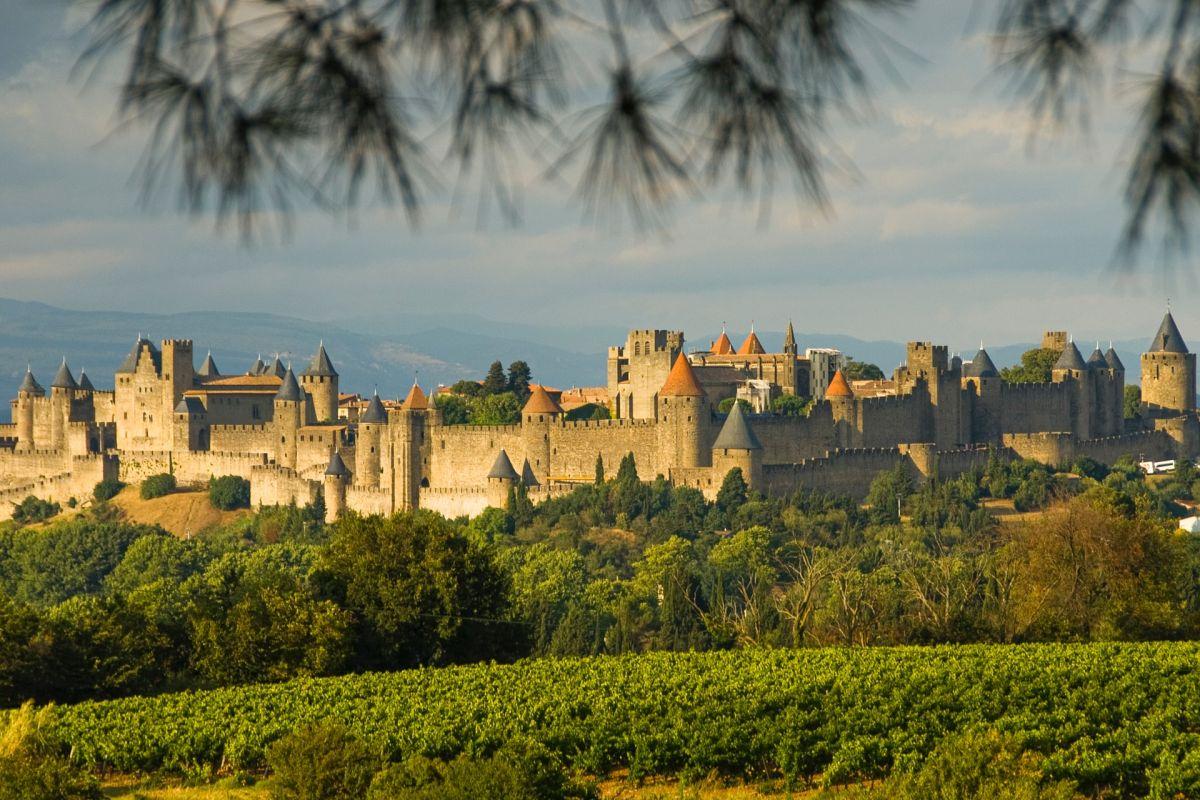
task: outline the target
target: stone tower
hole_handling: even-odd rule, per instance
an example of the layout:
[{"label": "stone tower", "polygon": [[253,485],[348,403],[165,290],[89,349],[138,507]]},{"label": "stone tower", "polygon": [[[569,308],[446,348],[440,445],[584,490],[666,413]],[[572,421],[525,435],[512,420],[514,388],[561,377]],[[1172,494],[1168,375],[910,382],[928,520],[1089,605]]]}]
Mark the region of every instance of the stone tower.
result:
[{"label": "stone tower", "polygon": [[359,420],[355,453],[356,468],[354,476],[355,484],[361,486],[375,488],[379,486],[381,472],[383,433],[387,426],[388,419],[387,414],[376,391]]},{"label": "stone tower", "polygon": [[1112,384],[1110,388],[1112,395],[1109,400],[1112,406],[1116,411],[1116,433],[1123,433],[1125,425],[1124,414],[1124,402],[1125,368],[1117,353],[1110,342],[1109,348],[1105,353],[1105,360],[1112,375]]},{"label": "stone tower", "polygon": [[1169,310],[1164,317],[1148,351],[1141,356],[1142,382],[1142,406],[1149,416],[1174,416],[1190,411],[1195,408],[1196,384],[1196,356],[1189,351]]},{"label": "stone tower", "polygon": [[17,450],[26,451],[36,449],[36,443],[34,437],[34,419],[36,399],[44,397],[45,392],[28,367],[25,376],[18,390],[17,397],[14,405],[13,418],[17,428]]},{"label": "stone tower", "polygon": [[[680,352],[666,380],[658,391],[659,396],[657,427],[658,472],[668,476],[672,467],[692,468],[710,465],[711,451],[707,444],[711,422],[711,407],[706,393],[700,384],[686,356]],[[642,468],[644,474],[649,474],[648,464]]]},{"label": "stone tower", "polygon": [[1095,374],[1088,366],[1074,342],[1070,340],[1051,369],[1052,381],[1057,384],[1069,384],[1071,413],[1073,428],[1071,432],[1078,438],[1083,439],[1093,438],[1094,418]]},{"label": "stone tower", "polygon": [[276,460],[279,465],[292,469],[297,468],[297,443],[299,431],[303,424],[306,401],[304,393],[301,389],[290,367],[286,372],[273,402],[274,407],[272,423],[276,440]]},{"label": "stone tower", "polygon": [[616,418],[655,419],[657,394],[677,357],[683,350],[683,332],[653,329],[630,330],[625,346],[609,347],[607,366],[607,383]]},{"label": "stone tower", "polygon": [[71,407],[78,385],[74,378],[64,357],[62,363],[51,384],[51,448],[58,450],[65,450],[67,446],[67,428],[70,418]]},{"label": "stone tower", "polygon": [[409,510],[418,508],[423,469],[423,453],[430,410],[427,398],[419,386],[415,382],[400,409],[391,415],[388,429],[392,438],[391,449],[393,456],[391,471],[396,511]]},{"label": "stone tower", "polygon": [[346,506],[347,485],[350,477],[349,472],[339,452],[334,451],[331,456],[329,464],[325,471],[323,484],[325,507],[325,523],[334,523],[343,516]]},{"label": "stone tower", "polygon": [[313,418],[317,423],[335,423],[338,418],[338,376],[325,349],[322,341],[309,365],[302,373],[300,378],[302,387],[312,398]]},{"label": "stone tower", "polygon": [[548,477],[551,465],[550,428],[560,422],[564,411],[540,384],[533,389],[527,402],[522,410],[522,421],[521,432],[525,447],[526,461],[535,476]]},{"label": "stone tower", "polygon": [[974,395],[971,399],[974,413],[970,415],[972,428],[972,442],[993,442],[999,440],[1001,428],[1001,380],[999,372],[982,344],[972,360],[961,366],[962,386]]},{"label": "stone tower", "polygon": [[185,392],[195,385],[195,377],[193,357],[193,341],[184,339],[168,339],[161,342],[161,377],[164,387],[163,397],[164,411],[163,420],[170,419],[172,413]]},{"label": "stone tower", "polygon": [[487,499],[488,505],[499,509],[506,509],[508,501],[509,492],[515,487],[520,478],[513,466],[505,450],[501,448],[487,476]]},{"label": "stone tower", "polygon": [[735,467],[740,468],[749,488],[759,492],[763,491],[763,446],[746,420],[739,403],[735,402],[724,424],[713,445],[712,459],[715,482],[723,480],[726,474]]},{"label": "stone tower", "polygon": [[844,448],[852,447],[855,443],[857,427],[857,406],[853,392],[840,369],[835,372],[826,391],[825,399],[830,405],[831,413],[835,426],[838,446]]}]

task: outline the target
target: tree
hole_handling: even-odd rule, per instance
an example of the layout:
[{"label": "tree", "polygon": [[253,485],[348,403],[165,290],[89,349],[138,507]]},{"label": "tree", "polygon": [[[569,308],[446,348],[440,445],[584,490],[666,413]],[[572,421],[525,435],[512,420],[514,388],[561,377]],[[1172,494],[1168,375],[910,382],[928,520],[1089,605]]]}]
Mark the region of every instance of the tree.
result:
[{"label": "tree", "polygon": [[602,454],[598,454],[596,459],[595,470],[594,485],[599,486],[603,485],[605,481],[605,468]]},{"label": "tree", "polygon": [[872,518],[881,523],[896,523],[900,521],[900,509],[903,503],[913,492],[913,484],[911,476],[902,464],[897,464],[894,468],[879,473],[872,482],[866,499],[871,508]]},{"label": "tree", "polygon": [[728,414],[732,409],[735,403],[741,407],[743,413],[753,413],[753,409],[748,401],[731,397],[727,397],[720,401],[717,408],[719,413]]},{"label": "tree", "polygon": [[445,393],[438,393],[434,398],[434,405],[441,412],[443,424],[449,425],[468,424],[470,416],[470,411],[467,401],[457,394]]},{"label": "tree", "polygon": [[251,499],[250,482],[241,476],[233,475],[209,478],[209,495],[210,503],[216,508],[227,511],[242,508],[249,508]]},{"label": "tree", "polygon": [[[496,204],[509,220],[518,217],[519,176],[526,161],[556,178],[575,167],[578,197],[589,216],[623,206],[638,226],[664,226],[675,200],[730,181],[744,196],[768,201],[778,180],[821,206],[827,201],[822,167],[833,160],[822,137],[835,116],[855,120],[870,103],[864,53],[888,63],[889,41],[871,17],[911,6],[903,0],[796,2],[647,4],[614,0],[557,3],[487,0],[431,5],[390,0],[200,0],[172,5],[113,0],[94,6],[83,61],[97,66],[116,54],[124,67],[117,104],[121,123],[141,122],[149,130],[142,177],[147,198],[173,173],[180,177],[182,206],[194,213],[213,210],[219,224],[235,217],[247,237],[270,206],[287,216],[299,195],[333,209],[357,205],[365,183],[416,221],[432,187],[442,184],[423,144],[433,131],[449,128],[448,156],[460,184],[477,184],[480,206]],[[1190,0],[1163,0],[1161,13],[1145,18],[1137,1],[1001,0],[992,38],[994,62],[1028,101],[1032,128],[1082,126],[1097,87],[1112,83],[1134,54],[1157,66],[1140,95],[1125,187],[1127,218],[1121,240],[1123,252],[1133,253],[1151,222],[1160,222],[1166,244],[1183,251],[1200,202],[1200,115],[1190,113],[1193,74],[1188,70],[1200,37]],[[565,76],[603,74],[602,101],[587,114],[579,112],[598,92],[568,92]],[[270,19],[274,24],[246,26],[243,19]]]},{"label": "tree", "polygon": [[882,370],[876,364],[860,361],[848,360],[842,368],[843,375],[848,380],[883,380],[885,376]]},{"label": "tree", "polygon": [[363,667],[386,668],[482,659],[504,655],[514,628],[506,618],[508,607],[508,579],[483,552],[443,518],[429,512],[412,512],[387,518],[350,515],[339,522],[322,560],[321,573],[328,595],[355,615],[358,625],[358,664]]},{"label": "tree", "polygon": [[483,385],[484,394],[489,395],[496,395],[508,390],[508,379],[505,374],[503,366],[501,362],[497,360],[492,363],[484,380]]},{"label": "tree", "polygon": [[152,499],[164,496],[174,491],[177,485],[174,475],[167,473],[160,473],[146,478],[142,483],[140,489],[140,495],[142,499]]},{"label": "tree", "polygon": [[774,413],[783,416],[791,416],[800,417],[807,416],[813,406],[812,398],[805,398],[792,394],[781,394],[772,401],[772,409]]},{"label": "tree", "polygon": [[716,507],[727,514],[733,514],[747,501],[748,489],[741,467],[733,467],[725,475],[717,495],[716,502]]},{"label": "tree", "polygon": [[1052,379],[1052,367],[1062,353],[1058,350],[1041,348],[1035,348],[1022,353],[1020,365],[1001,368],[1001,377],[1004,382],[1011,383],[1049,383]]},{"label": "tree", "polygon": [[1123,402],[1123,417],[1127,420],[1133,420],[1140,419],[1141,415],[1141,390],[1140,386],[1134,385],[1128,385],[1124,387]]},{"label": "tree", "polygon": [[30,494],[13,508],[12,519],[20,525],[25,525],[44,521],[56,515],[61,511],[61,507],[58,503],[42,500]]},{"label": "tree", "polygon": [[272,774],[271,797],[275,800],[359,800],[365,797],[375,775],[381,765],[379,759],[366,744],[340,723],[329,721],[307,724],[272,743],[266,755]]},{"label": "tree", "polygon": [[469,422],[474,425],[507,425],[514,424],[520,421],[521,407],[515,395],[509,392],[505,391],[498,394],[492,394],[474,398],[469,402],[470,412]]},{"label": "tree", "polygon": [[507,389],[515,395],[523,406],[530,394],[531,369],[525,361],[518,360],[511,363],[508,370]]}]

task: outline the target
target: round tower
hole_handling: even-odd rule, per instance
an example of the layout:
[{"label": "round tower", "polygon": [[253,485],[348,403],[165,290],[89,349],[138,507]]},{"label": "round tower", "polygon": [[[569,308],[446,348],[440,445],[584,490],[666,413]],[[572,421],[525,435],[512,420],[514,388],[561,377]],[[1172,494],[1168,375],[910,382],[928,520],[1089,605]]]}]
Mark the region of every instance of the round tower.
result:
[{"label": "round tower", "polygon": [[382,433],[387,424],[387,414],[376,391],[358,422],[355,456],[356,467],[354,477],[356,485],[374,488],[379,487],[381,471],[381,455]]},{"label": "round tower", "polygon": [[51,448],[58,450],[65,450],[67,446],[67,431],[70,418],[71,407],[78,385],[70,371],[65,355],[62,363],[51,385]]},{"label": "round tower", "polygon": [[297,467],[297,443],[299,432],[304,420],[305,397],[290,367],[286,372],[273,402],[273,416],[272,425],[276,438],[276,460],[279,465],[292,469]]},{"label": "round tower", "polygon": [[544,478],[548,476],[551,468],[551,454],[550,431],[552,426],[558,424],[563,414],[562,408],[541,385],[535,385],[532,389],[530,396],[522,411],[522,424],[521,431],[526,453],[526,465],[535,477],[539,475]]},{"label": "round tower", "polygon": [[845,448],[852,447],[855,439],[854,435],[857,428],[857,409],[854,394],[842,371],[838,369],[834,374],[826,391],[825,399],[830,405],[832,418],[836,429],[836,434],[839,447]]},{"label": "round tower", "polygon": [[657,423],[658,457],[657,472],[669,476],[671,468],[693,468],[711,465],[711,449],[708,445],[709,428],[711,423],[711,408],[707,394],[699,382],[685,354],[681,351],[658,394]]},{"label": "round tower", "polygon": [[1088,366],[1074,342],[1070,340],[1053,366],[1051,371],[1053,383],[1062,384],[1071,383],[1074,388],[1070,396],[1072,425],[1072,432],[1077,438],[1086,439],[1095,437],[1094,424],[1094,403],[1096,375]]},{"label": "round tower", "polygon": [[13,416],[17,427],[17,442],[16,449],[23,451],[36,449],[36,444],[34,438],[34,410],[37,398],[45,397],[45,392],[28,367],[24,379],[18,390]]},{"label": "round tower", "polygon": [[429,410],[429,403],[424,393],[415,382],[403,403],[400,411],[395,414],[389,427],[394,457],[392,468],[394,492],[394,503],[396,510],[411,510],[419,507],[419,498],[423,472],[423,454],[426,436],[426,423]]},{"label": "round tower", "polygon": [[350,476],[345,464],[339,452],[334,451],[324,475],[323,485],[325,506],[325,523],[332,524],[342,517],[346,509],[346,502],[347,486]]},{"label": "round tower", "polygon": [[312,399],[313,411],[313,419],[318,423],[335,423],[338,418],[338,375],[325,349],[322,341],[309,365],[300,376],[301,386]]},{"label": "round tower", "polygon": [[731,469],[740,468],[748,487],[754,491],[763,491],[763,448],[759,440],[746,420],[740,404],[735,402],[724,424],[713,445],[712,458],[714,485],[719,485]]},{"label": "round tower", "polygon": [[1149,416],[1172,416],[1191,411],[1195,408],[1196,385],[1196,355],[1190,353],[1169,310],[1164,317],[1148,351],[1141,356],[1142,380],[1142,406]]},{"label": "round tower", "polygon": [[487,501],[489,506],[500,509],[506,509],[510,492],[516,485],[520,478],[512,464],[505,450],[501,448],[487,476]]},{"label": "round tower", "polygon": [[998,441],[1001,434],[1001,403],[1000,396],[1002,381],[998,370],[981,342],[980,348],[971,361],[961,364],[961,385],[975,396],[971,400],[974,407],[971,416],[971,441],[977,443]]}]

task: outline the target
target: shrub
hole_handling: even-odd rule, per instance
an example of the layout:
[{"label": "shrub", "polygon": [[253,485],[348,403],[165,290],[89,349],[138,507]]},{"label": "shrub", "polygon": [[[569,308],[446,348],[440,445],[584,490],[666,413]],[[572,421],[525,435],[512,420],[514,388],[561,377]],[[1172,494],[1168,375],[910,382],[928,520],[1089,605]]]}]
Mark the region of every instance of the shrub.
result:
[{"label": "shrub", "polygon": [[330,722],[304,725],[276,742],[267,751],[268,764],[273,774],[271,793],[272,800],[362,800],[381,764],[364,743],[342,725]]},{"label": "shrub", "polygon": [[151,499],[164,496],[174,491],[177,485],[175,477],[171,474],[167,473],[161,473],[146,478],[141,485],[140,492],[141,499]]},{"label": "shrub", "polygon": [[91,776],[75,768],[55,753],[45,733],[52,721],[52,711],[48,706],[36,711],[30,701],[10,714],[5,724],[0,727],[0,800],[99,800],[101,796],[97,783]]},{"label": "shrub", "polygon": [[57,503],[41,500],[30,494],[15,507],[11,518],[18,523],[24,525],[43,521],[58,514],[61,510],[61,506]]},{"label": "shrub", "polygon": [[104,502],[113,498],[125,487],[124,483],[116,479],[106,479],[96,484],[93,490],[93,497],[98,502]]},{"label": "shrub", "polygon": [[240,508],[248,508],[250,504],[250,484],[248,480],[236,475],[227,475],[210,479],[209,486],[209,498],[212,505],[219,509],[228,511]]},{"label": "shrub", "polygon": [[390,767],[377,775],[368,794],[368,800],[565,800],[591,798],[597,796],[591,786],[573,781],[553,754],[543,746],[529,741],[513,741],[489,758],[471,758],[463,755],[449,762],[441,762],[418,756]]}]

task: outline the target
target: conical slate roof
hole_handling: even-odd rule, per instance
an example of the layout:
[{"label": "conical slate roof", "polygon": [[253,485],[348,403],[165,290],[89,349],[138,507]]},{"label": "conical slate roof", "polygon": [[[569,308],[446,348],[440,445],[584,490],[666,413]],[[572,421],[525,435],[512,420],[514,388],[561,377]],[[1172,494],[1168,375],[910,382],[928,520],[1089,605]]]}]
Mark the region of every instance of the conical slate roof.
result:
[{"label": "conical slate roof", "polygon": [[377,393],[375,393],[372,398],[363,414],[359,418],[360,422],[378,424],[387,422],[387,414]]},{"label": "conical slate roof", "polygon": [[735,352],[731,341],[725,331],[723,330],[712,346],[712,352],[717,355],[731,355]]},{"label": "conical slate roof", "polygon": [[44,389],[37,381],[30,369],[28,369],[18,390],[20,392],[38,395],[44,394]]},{"label": "conical slate roof", "polygon": [[328,476],[346,477],[350,474],[339,452],[334,451],[332,455],[328,466],[324,474]]},{"label": "conical slate roof", "polygon": [[196,397],[183,397],[179,402],[175,408],[175,413],[186,414],[202,414],[207,412],[202,402]]},{"label": "conical slate roof", "polygon": [[418,384],[415,381],[408,394],[403,402],[403,408],[407,410],[425,410],[429,408],[428,400],[425,394]]},{"label": "conical slate roof", "polygon": [[89,391],[93,391],[96,389],[87,375],[85,370],[81,369],[81,370],[78,382],[78,387],[83,390]]},{"label": "conical slate roof", "polygon": [[279,389],[274,399],[279,400],[295,402],[303,402],[304,395],[290,367],[285,374]]},{"label": "conical slate roof", "polygon": [[52,388],[77,389],[78,385],[71,372],[64,357],[59,369],[54,378],[51,384]]},{"label": "conical slate roof", "polygon": [[969,364],[964,366],[964,373],[966,377],[987,378],[998,377],[999,373],[989,355],[982,346]]},{"label": "conical slate roof", "polygon": [[266,368],[264,363],[259,355],[251,366],[247,374],[254,376],[262,375]]},{"label": "conical slate roof", "polygon": [[523,409],[523,413],[531,413],[558,414],[562,413],[562,408],[550,395],[541,384],[534,386],[528,400]]},{"label": "conical slate roof", "polygon": [[784,348],[785,352],[795,352],[797,349],[797,344],[795,336],[793,324],[791,320],[789,320],[784,342]]},{"label": "conical slate roof", "polygon": [[220,377],[220,373],[210,352],[208,352],[205,359],[197,373],[200,377],[211,378]]},{"label": "conical slate roof", "polygon": [[536,487],[540,485],[527,458],[524,461],[521,473],[521,481],[528,487]]},{"label": "conical slate roof", "polygon": [[681,352],[677,358],[668,376],[659,393],[660,397],[679,396],[690,396],[701,397],[706,395],[697,378],[686,356]]},{"label": "conical slate roof", "polygon": [[1103,353],[1097,344],[1097,346],[1087,360],[1087,365],[1089,369],[1108,369],[1108,365]]},{"label": "conical slate roof", "polygon": [[1080,352],[1074,342],[1070,340],[1053,366],[1054,370],[1085,370],[1087,367]]},{"label": "conical slate roof", "polygon": [[1164,317],[1150,347],[1150,352],[1188,353],[1188,349],[1169,310]]},{"label": "conical slate roof", "polygon": [[1105,352],[1105,360],[1109,368],[1115,370],[1124,371],[1124,367],[1114,348],[1110,345],[1109,349]]},{"label": "conical slate roof", "polygon": [[516,472],[505,450],[501,448],[487,476],[490,479],[495,479],[518,480],[520,476]]},{"label": "conical slate roof", "polygon": [[156,347],[146,338],[139,336],[133,347],[117,370],[118,373],[131,373],[135,372],[140,352],[143,345],[148,347],[156,366],[160,365],[160,354]]},{"label": "conical slate roof", "polygon": [[761,354],[765,354],[765,349],[754,331],[752,330],[737,351],[737,355]]},{"label": "conical slate roof", "polygon": [[740,403],[735,402],[713,446],[714,449],[761,450],[762,445],[745,419]]},{"label": "conical slate roof", "polygon": [[322,342],[321,342],[316,353],[308,366],[302,374],[308,376],[316,376],[337,377],[338,374],[334,368]]},{"label": "conical slate roof", "polygon": [[286,369],[277,355],[271,365],[265,368],[263,374],[267,374],[282,378],[286,372]]},{"label": "conical slate roof", "polygon": [[827,389],[825,396],[827,398],[845,398],[854,396],[852,391],[841,370],[839,369],[835,373]]}]

